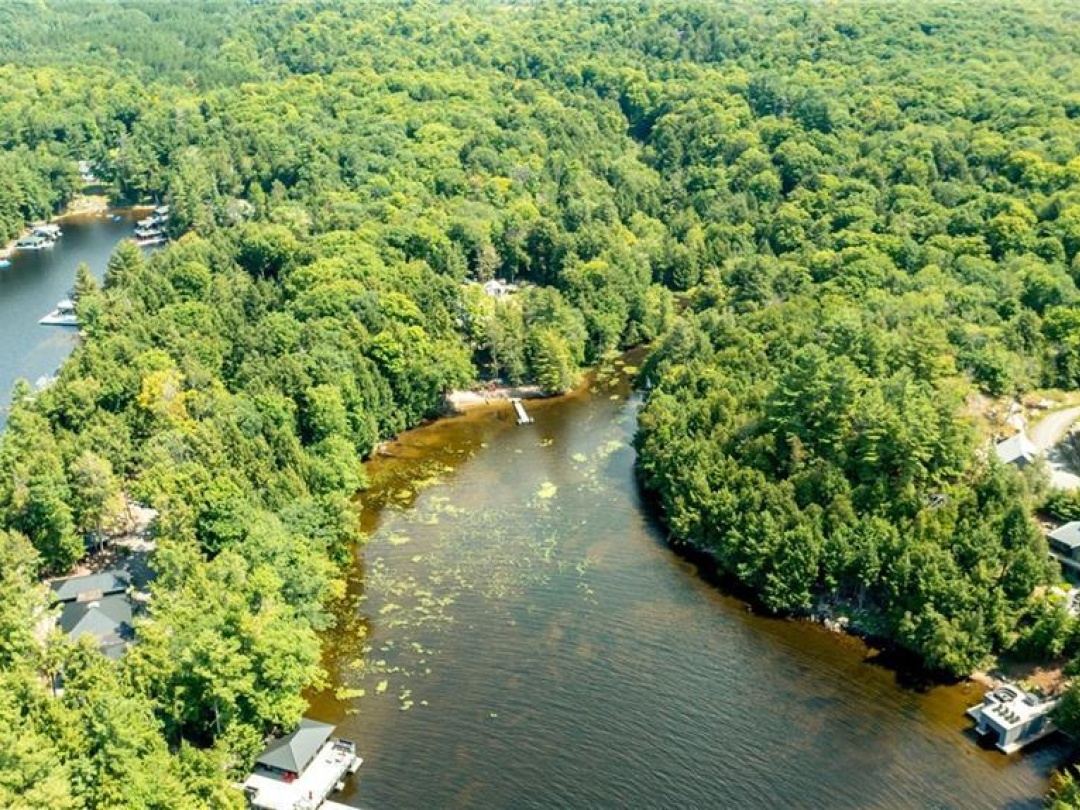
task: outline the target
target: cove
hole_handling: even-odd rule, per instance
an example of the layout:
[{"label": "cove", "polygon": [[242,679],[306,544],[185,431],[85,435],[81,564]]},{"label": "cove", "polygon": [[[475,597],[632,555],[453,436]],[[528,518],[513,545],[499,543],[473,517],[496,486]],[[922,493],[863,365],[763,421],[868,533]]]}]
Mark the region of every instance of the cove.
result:
[{"label": "cove", "polygon": [[53,375],[73,349],[77,340],[77,331],[72,328],[40,326],[37,321],[55,307],[75,284],[76,267],[84,261],[98,279],[102,278],[110,256],[118,243],[132,234],[132,224],[138,215],[129,210],[117,210],[105,217],[90,215],[67,216],[62,221],[63,236],[49,249],[33,252],[16,251],[12,256],[10,266],[0,269],[0,429],[5,424],[13,385],[18,378],[25,378],[32,384],[39,378]]},{"label": "cove", "polygon": [[911,690],[862,643],[806,623],[759,617],[700,577],[694,567],[667,547],[646,511],[634,481],[632,440],[639,401],[624,372],[613,366],[594,378],[588,390],[555,400],[526,403],[536,423],[518,427],[508,403],[405,433],[367,467],[372,487],[362,495],[362,523],[371,540],[358,550],[335,627],[325,638],[330,687],[312,697],[311,716],[337,724],[366,759],[358,783],[338,800],[367,808],[984,808],[1039,808],[1048,775],[1066,756],[1067,744],[1050,740],[1011,758],[977,747],[962,712],[983,694],[975,683]]}]

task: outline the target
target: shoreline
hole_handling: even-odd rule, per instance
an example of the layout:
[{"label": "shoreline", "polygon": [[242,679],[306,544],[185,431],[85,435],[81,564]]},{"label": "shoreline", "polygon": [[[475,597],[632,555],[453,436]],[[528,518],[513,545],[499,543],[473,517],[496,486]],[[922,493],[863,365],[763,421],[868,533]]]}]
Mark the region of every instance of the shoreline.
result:
[{"label": "shoreline", "polygon": [[[47,219],[47,223],[61,223],[73,220],[108,216],[112,213],[128,212],[136,214],[154,210],[154,205],[144,204],[112,207],[106,195],[88,195],[78,194],[68,201],[61,212]],[[18,241],[31,233],[33,225],[27,224],[20,233],[0,247],[0,259],[10,259],[18,250],[14,247]]]},{"label": "shoreline", "polygon": [[444,396],[445,404],[448,415],[462,414],[490,404],[508,401],[513,398],[528,399],[545,399],[551,397],[542,391],[538,385],[521,385],[519,386],[499,386],[477,387],[472,389],[451,391]]}]

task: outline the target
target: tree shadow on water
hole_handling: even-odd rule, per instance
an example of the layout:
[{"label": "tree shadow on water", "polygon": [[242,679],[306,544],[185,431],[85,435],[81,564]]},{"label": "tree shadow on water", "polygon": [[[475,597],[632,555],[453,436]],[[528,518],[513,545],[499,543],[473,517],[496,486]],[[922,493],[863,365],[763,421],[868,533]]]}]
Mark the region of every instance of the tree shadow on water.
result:
[{"label": "tree shadow on water", "polygon": [[907,690],[923,693],[937,686],[954,685],[964,680],[941,670],[936,670],[925,667],[919,657],[914,653],[878,639],[866,639],[871,648],[865,659],[867,664],[887,669],[894,673],[898,685]]}]

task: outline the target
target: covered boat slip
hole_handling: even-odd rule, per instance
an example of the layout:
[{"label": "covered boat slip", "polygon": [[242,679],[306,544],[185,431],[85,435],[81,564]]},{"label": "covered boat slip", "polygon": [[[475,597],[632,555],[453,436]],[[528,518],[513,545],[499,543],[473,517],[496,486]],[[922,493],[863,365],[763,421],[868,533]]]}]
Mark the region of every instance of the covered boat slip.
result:
[{"label": "covered boat slip", "polygon": [[1050,715],[1060,700],[1056,698],[1044,698],[1032,693],[1027,692],[1014,685],[1008,684],[997,687],[986,694],[982,703],[967,710],[966,714],[976,721],[976,731],[981,736],[990,738],[998,749],[1007,754],[1011,754],[1034,742],[1047,736],[1057,730]]},{"label": "covered boat slip", "polygon": [[356,771],[362,760],[356,755],[354,744],[346,740],[330,739],[334,726],[304,718],[294,733],[272,742],[257,760],[255,770],[243,785],[251,807],[260,810],[316,810],[327,807],[326,800],[348,774]]}]

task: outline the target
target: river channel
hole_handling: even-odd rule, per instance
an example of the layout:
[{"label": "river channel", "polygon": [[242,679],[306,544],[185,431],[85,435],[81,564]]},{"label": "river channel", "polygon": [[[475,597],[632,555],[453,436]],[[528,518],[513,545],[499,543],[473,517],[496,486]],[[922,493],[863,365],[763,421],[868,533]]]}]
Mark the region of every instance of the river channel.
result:
[{"label": "river channel", "polygon": [[312,716],[338,724],[341,735],[356,741],[366,764],[339,800],[369,810],[540,808],[1034,808],[1066,745],[1049,741],[1013,758],[978,748],[962,712],[983,694],[973,683],[914,690],[863,645],[813,625],[757,617],[741,602],[722,593],[663,543],[662,533],[648,518],[634,483],[632,439],[638,402],[623,372],[608,370],[586,392],[528,406],[536,424],[517,427],[506,404],[408,432],[367,467],[372,486],[363,496],[363,524],[371,539],[359,550],[335,629],[329,633],[327,661],[332,686],[312,698]]}]

